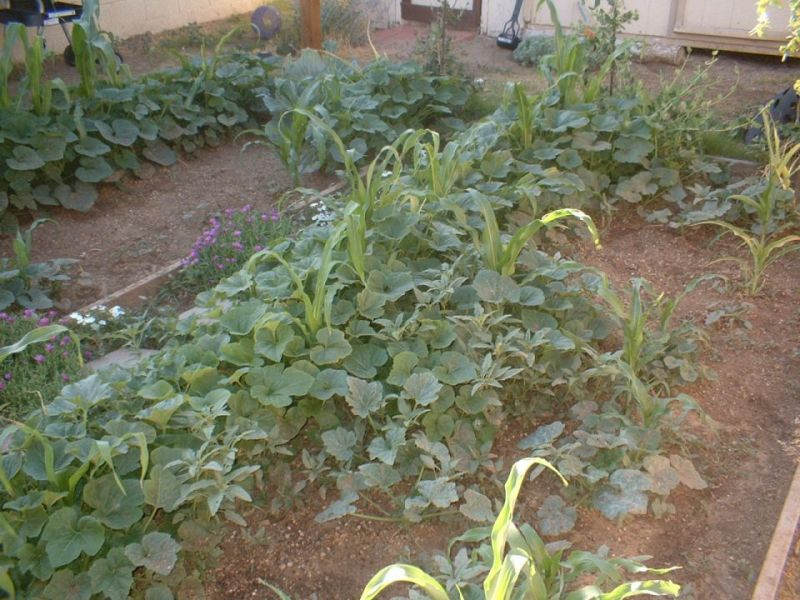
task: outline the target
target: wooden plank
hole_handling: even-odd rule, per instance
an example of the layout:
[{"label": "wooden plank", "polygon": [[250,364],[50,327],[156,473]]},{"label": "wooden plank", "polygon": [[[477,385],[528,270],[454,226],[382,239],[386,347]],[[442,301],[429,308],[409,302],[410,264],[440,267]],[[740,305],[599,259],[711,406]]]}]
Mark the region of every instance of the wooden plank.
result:
[{"label": "wooden plank", "polygon": [[800,518],[800,465],[798,465],[777,524],[758,579],[753,595],[751,600],[778,600],[780,589],[780,583],[787,563],[798,522]]},{"label": "wooden plank", "polygon": [[301,0],[300,4],[301,22],[301,43],[304,48],[321,49],[323,39],[322,35],[321,14],[321,0]]}]

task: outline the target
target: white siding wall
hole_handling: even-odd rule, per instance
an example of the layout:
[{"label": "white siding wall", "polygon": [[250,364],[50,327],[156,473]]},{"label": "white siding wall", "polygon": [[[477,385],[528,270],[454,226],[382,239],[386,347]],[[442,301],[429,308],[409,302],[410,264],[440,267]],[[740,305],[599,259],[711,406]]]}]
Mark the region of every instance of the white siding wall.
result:
[{"label": "white siding wall", "polygon": [[[755,0],[626,0],[625,7],[639,11],[639,19],[627,29],[625,33],[665,38],[674,37],[697,41],[701,38],[707,41],[706,47],[714,47],[715,40],[719,41],[719,47],[735,49],[740,43],[743,51],[757,46],[767,48],[777,48],[775,43],[763,41],[758,41],[749,36],[749,32],[756,23]],[[493,35],[499,33],[513,12],[515,0],[485,0],[482,27],[484,34]],[[524,0],[520,21],[526,29],[547,28],[551,25],[547,8],[543,5],[539,10],[535,10],[537,0]],[[577,25],[581,23],[580,0],[554,0],[562,25]],[[766,40],[781,40],[786,34],[785,26],[788,21],[788,8],[769,7],[772,28],[765,37]]]}]

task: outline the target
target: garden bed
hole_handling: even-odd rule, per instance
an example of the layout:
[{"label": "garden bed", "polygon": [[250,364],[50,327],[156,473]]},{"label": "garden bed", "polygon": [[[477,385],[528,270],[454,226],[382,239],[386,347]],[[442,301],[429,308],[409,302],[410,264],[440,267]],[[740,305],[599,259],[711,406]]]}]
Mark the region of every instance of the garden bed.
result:
[{"label": "garden bed", "polygon": [[[682,568],[670,577],[687,587],[685,598],[747,600],[752,592],[793,474],[795,460],[783,443],[797,435],[797,374],[800,370],[800,311],[795,301],[800,283],[800,263],[786,259],[771,273],[764,296],[753,299],[703,286],[684,299],[680,313],[702,324],[714,310],[726,305],[733,312],[747,302],[752,305],[739,319],[725,318],[709,329],[710,345],[703,362],[715,372],[716,379],[688,388],[715,423],[710,429],[698,422],[692,429],[698,439],[686,449],[709,484],[708,490],[680,492],[669,498],[677,513],[660,518],[628,516],[618,527],[592,510],[580,509],[574,539],[577,547],[595,550],[605,543],[616,556],[652,555],[654,566],[678,565]],[[419,564],[430,553],[444,550],[444,541],[460,532],[458,523],[386,524],[352,518],[321,524],[313,522],[321,504],[311,493],[304,508],[296,508],[276,519],[261,509],[250,510],[247,528],[228,527],[206,589],[207,597],[268,597],[261,579],[280,586],[294,598],[308,598],[315,593],[322,600],[349,600],[358,596],[369,578],[381,567],[401,560]],[[710,236],[695,232],[682,236],[627,213],[602,232],[603,250],[583,249],[582,260],[605,271],[616,284],[623,285],[632,277],[647,277],[658,290],[675,295],[693,278],[707,271],[707,264],[722,252],[718,245],[709,250]],[[514,445],[536,425],[502,432],[495,446],[507,465],[522,455]],[[524,488],[517,520],[529,522],[547,494],[535,483],[528,483]],[[735,278],[735,271],[721,271]]]}]

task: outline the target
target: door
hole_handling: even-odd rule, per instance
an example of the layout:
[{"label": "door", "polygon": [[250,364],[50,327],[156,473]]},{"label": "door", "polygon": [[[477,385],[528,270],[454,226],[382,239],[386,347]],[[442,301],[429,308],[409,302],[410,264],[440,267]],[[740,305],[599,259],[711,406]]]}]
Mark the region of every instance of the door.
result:
[{"label": "door", "polygon": [[[456,12],[456,21],[452,26],[457,29],[471,29],[480,27],[481,11],[481,0],[451,0],[450,5]],[[401,0],[401,19],[429,23],[433,21],[437,10],[441,5],[438,0]]]},{"label": "door", "polygon": [[[718,0],[714,3],[703,0],[678,0],[674,32],[679,33],[726,37],[748,38],[757,21],[756,4],[753,0]],[[770,6],[768,12],[770,19],[770,28],[765,32],[764,39],[780,41],[787,36],[786,26],[789,20],[789,8]]]}]

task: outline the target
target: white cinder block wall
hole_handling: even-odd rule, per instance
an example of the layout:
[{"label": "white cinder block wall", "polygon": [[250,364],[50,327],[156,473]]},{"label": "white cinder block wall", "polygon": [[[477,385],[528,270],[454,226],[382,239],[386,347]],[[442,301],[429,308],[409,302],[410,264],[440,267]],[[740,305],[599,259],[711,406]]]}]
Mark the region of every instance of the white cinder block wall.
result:
[{"label": "white cinder block wall", "polygon": [[[270,4],[269,0],[100,0],[100,15],[101,27],[122,39],[147,32],[156,33],[181,27],[193,22],[201,23],[224,18],[236,14],[249,13],[262,4]],[[400,21],[400,7],[399,0],[366,0],[365,3],[371,15],[371,23],[377,27],[387,27]],[[68,42],[58,26],[45,27],[45,37],[48,49],[57,52],[62,52]],[[0,43],[2,43],[2,28],[0,28]],[[81,0],[65,0],[77,3]],[[0,0],[0,7],[4,3]]]},{"label": "white cinder block wall", "polygon": [[[149,32],[156,33],[169,29],[179,28],[192,22],[200,23],[223,18],[235,14],[250,12],[263,2],[259,0],[100,0],[100,21],[102,29],[110,32],[119,39]],[[58,25],[45,27],[45,38],[48,49],[57,52],[63,51],[67,44],[66,38]],[[3,38],[2,28],[0,28],[0,44]],[[29,28],[29,35],[33,35],[35,30]],[[74,3],[80,0],[66,0]]]}]

